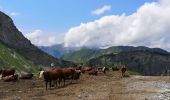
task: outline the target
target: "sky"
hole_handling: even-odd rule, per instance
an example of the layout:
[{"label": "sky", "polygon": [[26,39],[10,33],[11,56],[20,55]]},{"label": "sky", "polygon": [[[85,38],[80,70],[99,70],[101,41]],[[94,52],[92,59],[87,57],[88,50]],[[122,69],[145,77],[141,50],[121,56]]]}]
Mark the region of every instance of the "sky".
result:
[{"label": "sky", "polygon": [[0,0],[0,10],[4,12],[10,16],[13,20],[18,29],[34,44],[40,46],[42,45],[47,46],[53,45],[59,43],[64,43],[65,46],[70,47],[93,47],[106,48],[112,46],[124,45],[139,46],[157,47],[165,49],[170,51],[170,34],[170,15],[168,15],[170,12],[170,0]]}]

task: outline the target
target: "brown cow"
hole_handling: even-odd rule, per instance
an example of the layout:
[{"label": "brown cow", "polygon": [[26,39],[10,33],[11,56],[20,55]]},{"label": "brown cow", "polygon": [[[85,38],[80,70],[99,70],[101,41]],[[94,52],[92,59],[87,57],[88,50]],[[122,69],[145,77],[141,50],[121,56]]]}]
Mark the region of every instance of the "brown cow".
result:
[{"label": "brown cow", "polygon": [[44,71],[43,74],[46,86],[46,91],[47,89],[48,82],[49,84],[50,89],[52,85],[51,84],[53,80],[56,84],[57,87],[57,80],[60,87],[60,84],[62,76],[62,69],[58,68],[54,68],[47,71]]},{"label": "brown cow", "polygon": [[77,70],[81,70],[83,68],[80,66],[75,68]]},{"label": "brown cow", "polygon": [[2,76],[2,80],[5,82],[16,81],[18,80],[18,75],[17,74],[15,75],[11,75],[3,77]]},{"label": "brown cow", "polygon": [[81,70],[75,70],[74,77],[74,78],[72,79],[77,80],[79,79],[81,74]]},{"label": "brown cow", "polygon": [[122,79],[125,75],[126,70],[127,70],[124,64],[121,68],[121,72],[122,76],[121,75]]},{"label": "brown cow", "polygon": [[94,69],[91,70],[87,72],[89,73],[87,74],[92,75],[96,75],[97,77],[98,71]]},{"label": "brown cow", "polygon": [[64,68],[62,69],[63,73],[62,77],[64,81],[64,86],[65,84],[65,80],[67,79],[71,79],[71,84],[73,79],[74,79],[74,75],[76,72],[74,68]]},{"label": "brown cow", "polygon": [[19,79],[32,79],[33,75],[32,73],[21,73],[19,77]]},{"label": "brown cow", "polygon": [[0,74],[2,74],[2,69],[0,69]]},{"label": "brown cow", "polygon": [[84,67],[81,71],[84,75],[85,73],[86,72],[87,72],[93,69],[92,67]]},{"label": "brown cow", "polygon": [[2,74],[2,78],[3,77],[11,75],[14,75],[15,73],[15,69],[13,68],[9,68],[7,69],[2,69],[0,74]]}]

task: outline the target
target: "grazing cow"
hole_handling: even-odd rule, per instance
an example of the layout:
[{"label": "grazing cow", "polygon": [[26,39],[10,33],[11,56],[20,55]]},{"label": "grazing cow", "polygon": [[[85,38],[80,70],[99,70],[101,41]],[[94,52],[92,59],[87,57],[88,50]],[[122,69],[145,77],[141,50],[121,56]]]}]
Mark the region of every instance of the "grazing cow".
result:
[{"label": "grazing cow", "polygon": [[77,70],[81,70],[83,68],[80,66],[75,68]]},{"label": "grazing cow", "polygon": [[98,71],[94,69],[91,70],[87,72],[89,73],[87,74],[92,75],[96,75],[97,77]]},{"label": "grazing cow", "polygon": [[84,75],[85,73],[86,72],[87,72],[93,69],[92,67],[84,67],[81,71]]},{"label": "grazing cow", "polygon": [[122,76],[121,75],[122,79],[125,75],[126,70],[127,70],[124,64],[121,68],[121,72]]},{"label": "grazing cow", "polygon": [[103,67],[102,70],[102,71],[105,75],[106,71],[106,67]]},{"label": "grazing cow", "polygon": [[102,72],[103,67],[102,69],[102,67],[99,67],[97,68],[98,72]]},{"label": "grazing cow", "polygon": [[101,72],[105,74],[107,69],[108,71],[109,69],[105,67],[98,67],[97,70],[99,72]]},{"label": "grazing cow", "polygon": [[51,86],[52,81],[54,81],[57,87],[58,85],[57,86],[57,81],[58,79],[58,83],[60,87],[60,83],[62,76],[62,69],[58,68],[53,68],[53,69],[46,71],[43,72],[43,74],[46,86],[46,91],[47,89],[48,82],[49,84],[50,89],[52,85]]},{"label": "grazing cow", "polygon": [[43,76],[44,71],[42,71],[44,70],[40,71],[39,76],[40,80]]},{"label": "grazing cow", "polygon": [[19,77],[19,79],[32,79],[33,75],[32,73],[21,73]]},{"label": "grazing cow", "polygon": [[18,75],[17,74],[15,75],[11,75],[3,77],[2,76],[2,80],[5,82],[16,81],[18,80]]},{"label": "grazing cow", "polygon": [[13,68],[9,68],[7,69],[3,69],[0,71],[1,73],[0,74],[2,74],[2,78],[3,77],[11,75],[14,75],[15,73],[15,69]]}]

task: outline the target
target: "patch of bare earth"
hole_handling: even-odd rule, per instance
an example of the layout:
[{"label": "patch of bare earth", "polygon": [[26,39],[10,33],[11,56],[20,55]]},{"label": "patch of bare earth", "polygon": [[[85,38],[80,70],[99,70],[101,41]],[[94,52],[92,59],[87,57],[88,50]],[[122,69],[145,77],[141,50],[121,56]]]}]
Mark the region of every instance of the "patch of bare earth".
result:
[{"label": "patch of bare earth", "polygon": [[[20,80],[17,82],[4,82],[0,81],[0,100],[146,100],[144,99],[153,100],[160,100],[162,94],[161,93],[167,92],[169,87],[169,78],[167,77],[156,77],[138,76],[134,76],[123,78],[120,77],[120,73],[118,72],[109,71],[109,72],[105,74],[101,73],[97,76],[82,75],[79,81],[74,81],[71,84],[68,80],[66,86],[58,88],[54,88],[46,90],[45,88],[45,84],[43,80],[35,78],[32,80]],[[165,99],[169,97],[169,92],[164,94],[167,95]],[[160,90],[163,86],[165,89],[165,92],[163,88],[161,92]],[[164,96],[163,94],[162,99]]]}]

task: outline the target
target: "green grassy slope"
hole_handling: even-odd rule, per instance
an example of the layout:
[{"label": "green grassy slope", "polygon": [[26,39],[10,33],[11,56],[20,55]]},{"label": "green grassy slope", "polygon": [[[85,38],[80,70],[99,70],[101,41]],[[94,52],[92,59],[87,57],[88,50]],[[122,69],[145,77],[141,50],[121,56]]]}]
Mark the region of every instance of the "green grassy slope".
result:
[{"label": "green grassy slope", "polygon": [[116,53],[122,52],[120,51],[122,50],[116,47],[111,47],[113,48],[103,49],[96,50],[85,48],[81,49],[81,50],[70,53],[65,53],[63,56],[64,59],[67,60],[72,61],[76,63],[78,62],[82,63],[88,61],[90,59],[98,57],[102,55]]},{"label": "green grassy slope", "polygon": [[34,73],[38,71],[40,67],[34,64],[32,64],[34,63],[30,61],[25,58],[15,51],[9,48],[0,42],[0,68],[11,67],[15,68],[17,71],[26,71],[26,72],[30,71]]}]

